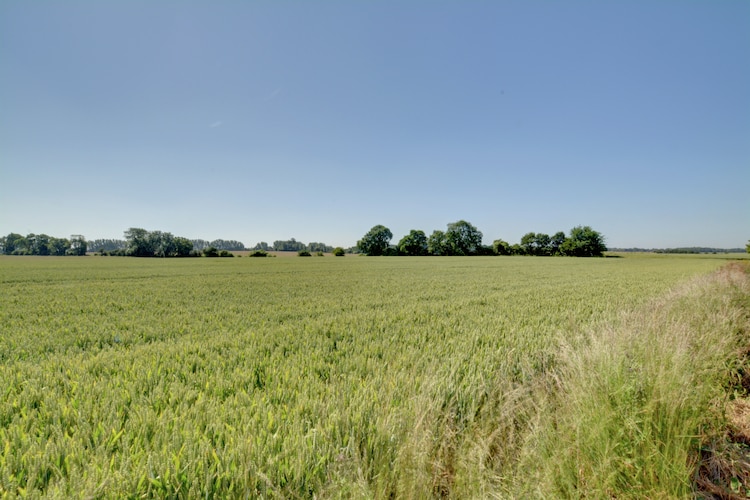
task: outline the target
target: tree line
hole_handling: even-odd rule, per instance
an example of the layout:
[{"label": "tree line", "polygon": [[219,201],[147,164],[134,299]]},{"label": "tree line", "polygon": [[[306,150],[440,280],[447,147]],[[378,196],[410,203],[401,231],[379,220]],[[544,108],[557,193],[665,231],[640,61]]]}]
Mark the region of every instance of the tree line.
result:
[{"label": "tree line", "polygon": [[522,237],[520,243],[512,245],[501,239],[495,240],[491,246],[482,245],[483,235],[473,224],[463,220],[448,224],[445,231],[435,229],[429,237],[423,230],[412,230],[395,245],[390,244],[393,235],[390,229],[382,225],[376,225],[357,242],[358,251],[364,254],[374,256],[381,255],[434,256],[495,255],[571,256],[582,257],[601,257],[607,249],[602,235],[588,226],[575,226],[567,236],[564,232],[558,232],[551,236],[544,233],[529,232]]},{"label": "tree line", "polygon": [[[520,243],[512,245],[501,239],[495,240],[491,246],[482,245],[483,235],[472,223],[461,220],[448,224],[445,231],[435,230],[428,237],[423,230],[412,230],[395,245],[390,244],[393,235],[389,228],[377,224],[357,242],[357,246],[349,251],[372,255],[405,255],[410,256],[433,255],[519,255],[552,256],[558,255],[586,257],[602,256],[607,249],[602,235],[588,226],[576,226],[568,234],[559,231],[551,236],[544,233],[529,232],[522,237]],[[7,255],[85,255],[89,248],[97,249],[102,255],[114,255],[144,257],[232,257],[230,250],[245,250],[244,243],[234,240],[193,240],[161,231],[149,231],[142,228],[130,228],[124,232],[124,240],[100,239],[88,243],[82,235],[73,235],[70,239],[53,237],[43,234],[30,234],[25,237],[15,232],[0,238],[0,253]],[[317,242],[306,244],[293,239],[287,240],[276,240],[271,248],[266,242],[260,242],[252,249],[262,253],[268,251],[329,252],[342,249],[336,248]]]},{"label": "tree line", "polygon": [[26,255],[59,256],[71,255],[76,256],[85,255],[87,251],[88,247],[86,240],[82,235],[73,235],[69,238],[62,238],[54,237],[44,234],[37,234],[31,233],[25,236],[17,233],[10,233],[0,239],[0,253],[7,255]]},{"label": "tree line", "polygon": [[306,244],[293,238],[286,240],[275,240],[271,246],[266,242],[262,241],[258,243],[249,250],[276,251],[299,252],[332,252],[335,247],[319,242],[311,242]]},{"label": "tree line", "polygon": [[[218,250],[237,251],[241,251],[245,249],[244,245],[241,241],[219,239],[211,241],[200,239],[190,239],[194,250],[200,251],[212,247]],[[91,250],[103,253],[115,253],[126,250],[129,244],[127,240],[113,239],[96,239],[90,241],[88,246]]]}]

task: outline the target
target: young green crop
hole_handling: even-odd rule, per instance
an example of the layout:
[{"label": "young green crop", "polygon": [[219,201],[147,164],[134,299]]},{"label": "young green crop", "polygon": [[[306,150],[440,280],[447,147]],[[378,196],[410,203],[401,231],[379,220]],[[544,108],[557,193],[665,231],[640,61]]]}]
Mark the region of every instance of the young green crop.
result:
[{"label": "young green crop", "polygon": [[508,446],[520,446],[520,429],[533,418],[522,402],[540,376],[558,367],[560,339],[576,340],[587,330],[637,308],[690,277],[716,269],[724,262],[717,259],[670,257],[605,259],[529,258],[525,257],[164,260],[93,258],[0,258],[0,281],[3,290],[0,311],[0,493],[60,496],[233,496],[243,494],[279,497],[343,496],[356,497],[475,495],[512,490],[501,479],[513,466],[495,463],[497,440],[477,431],[494,425]]}]

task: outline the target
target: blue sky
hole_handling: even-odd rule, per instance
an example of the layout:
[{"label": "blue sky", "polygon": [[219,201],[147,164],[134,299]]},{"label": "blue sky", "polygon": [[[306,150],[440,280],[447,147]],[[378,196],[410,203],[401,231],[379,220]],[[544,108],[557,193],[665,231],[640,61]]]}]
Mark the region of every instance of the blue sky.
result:
[{"label": "blue sky", "polygon": [[610,247],[743,246],[750,237],[750,1],[364,1],[358,2],[122,1],[118,2],[6,0],[0,3],[0,233],[84,234],[88,238],[120,238],[128,227],[167,231],[190,238],[237,239],[247,244],[293,238],[350,247],[376,223],[391,228],[395,243],[412,228],[432,232],[462,218],[479,227],[487,244],[499,238],[516,244],[527,231],[553,233],[586,224],[601,232]]}]

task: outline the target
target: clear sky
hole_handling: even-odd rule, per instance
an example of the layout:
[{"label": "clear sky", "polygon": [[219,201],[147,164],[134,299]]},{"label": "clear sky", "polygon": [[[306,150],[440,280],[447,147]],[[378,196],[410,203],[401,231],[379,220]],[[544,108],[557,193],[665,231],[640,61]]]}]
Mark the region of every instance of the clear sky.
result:
[{"label": "clear sky", "polygon": [[485,244],[499,238],[516,244],[527,231],[553,233],[588,224],[603,234],[609,247],[744,246],[750,237],[750,2],[744,0],[512,1],[110,1],[4,1],[0,2],[0,233],[45,233],[57,237],[121,238],[128,227],[167,231],[190,238],[242,240],[246,245],[293,238],[351,247],[376,223],[391,228],[396,242],[411,229],[444,230],[449,222],[466,219],[483,232]]}]

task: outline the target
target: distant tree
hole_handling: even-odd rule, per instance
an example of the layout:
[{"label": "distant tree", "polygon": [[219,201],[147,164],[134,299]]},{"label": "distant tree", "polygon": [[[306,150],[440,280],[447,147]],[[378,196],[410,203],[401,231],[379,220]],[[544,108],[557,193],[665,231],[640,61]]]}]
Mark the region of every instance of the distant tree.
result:
[{"label": "distant tree", "polygon": [[376,256],[383,255],[388,251],[389,243],[393,236],[391,231],[387,227],[380,225],[376,225],[367,233],[363,237],[357,244],[361,252],[362,252],[370,256]]},{"label": "distant tree", "polygon": [[523,235],[520,241],[520,245],[523,251],[523,255],[535,255],[535,249],[534,247],[536,239],[536,233],[530,232]]},{"label": "distant tree", "polygon": [[448,251],[452,255],[475,255],[479,253],[482,245],[482,233],[474,226],[465,220],[461,220],[450,224],[449,223],[445,234]]},{"label": "distant tree", "polygon": [[70,244],[69,248],[66,253],[69,255],[81,256],[85,255],[88,249],[88,245],[86,240],[83,235],[72,235],[70,239]]},{"label": "distant tree", "polygon": [[428,251],[428,246],[427,237],[423,230],[411,230],[409,234],[405,236],[399,241],[398,250],[401,254],[411,256],[420,256],[427,255]]},{"label": "distant tree", "polygon": [[268,253],[264,250],[256,250],[250,254],[248,255],[251,257],[268,257]]},{"label": "distant tree", "polygon": [[250,250],[260,250],[267,251],[271,249],[267,243],[263,241],[262,241],[258,243]]},{"label": "distant tree", "polygon": [[492,245],[480,245],[477,249],[477,254],[475,255],[479,255],[488,256],[495,255],[494,249]]},{"label": "distant tree", "polygon": [[293,251],[295,252],[306,249],[306,246],[304,243],[296,241],[293,237],[289,240],[278,240],[274,242],[273,247],[274,251]]},{"label": "distant tree", "polygon": [[153,231],[148,233],[149,246],[152,250],[154,257],[167,257],[172,256],[175,250],[174,245],[174,237],[171,233],[159,231]]},{"label": "distant tree", "polygon": [[551,255],[550,244],[551,240],[550,236],[544,233],[536,233],[536,240],[535,244],[536,250],[536,255],[545,256]]},{"label": "distant tree", "polygon": [[200,239],[192,239],[191,241],[195,250],[197,250],[201,251],[211,246],[210,242],[206,240]]},{"label": "distant tree", "polygon": [[203,249],[203,255],[206,257],[211,257],[209,258],[215,257],[219,257],[219,250],[214,247],[210,247]]},{"label": "distant tree", "polygon": [[245,249],[244,243],[234,240],[228,240],[218,239],[213,241],[208,245],[216,248],[220,250],[226,250],[241,251]]},{"label": "distant tree", "polygon": [[492,246],[493,252],[497,255],[511,255],[511,248],[509,244],[505,241],[500,239],[494,241]]},{"label": "distant tree", "polygon": [[104,252],[110,252],[119,250],[127,248],[127,242],[123,240],[109,239],[96,239],[88,242],[88,248],[95,251]]},{"label": "distant tree", "polygon": [[539,233],[529,232],[523,236],[520,243],[526,255],[543,256],[552,254],[551,245],[551,238],[546,233]]},{"label": "distant tree", "polygon": [[561,252],[563,255],[580,257],[601,257],[607,249],[602,235],[588,226],[577,226],[570,230],[570,235],[561,246]]},{"label": "distant tree", "polygon": [[299,257],[311,257],[312,255],[309,251],[305,250],[300,250],[297,252]]},{"label": "distant tree", "polygon": [[61,256],[66,255],[71,246],[70,241],[64,238],[59,238],[51,237],[49,243],[50,255]]},{"label": "distant tree", "polygon": [[561,231],[559,231],[552,236],[550,240],[549,246],[551,255],[560,255],[561,251],[560,249],[566,238],[565,233]]},{"label": "distant tree", "polygon": [[333,255],[338,257],[343,256],[345,256],[345,250],[341,247],[337,247],[333,249]]},{"label": "distant tree", "polygon": [[310,252],[331,252],[334,248],[321,242],[310,242],[305,248]]},{"label": "distant tree", "polygon": [[749,253],[750,253],[750,239],[746,245],[746,252]]},{"label": "distant tree", "polygon": [[234,255],[230,252],[227,250],[222,249],[222,250],[219,251],[218,256],[219,257],[234,257]]},{"label": "distant tree", "polygon": [[438,256],[442,255],[446,255],[448,250],[446,236],[444,232],[440,230],[434,230],[432,234],[428,237],[428,254]]},{"label": "distant tree", "polygon": [[194,250],[194,246],[191,240],[183,237],[177,237],[173,240],[175,256],[180,257],[185,257],[190,256],[192,251]]},{"label": "distant tree", "polygon": [[50,254],[49,247],[49,243],[50,237],[45,234],[37,234],[31,233],[26,236],[27,246],[28,250],[31,255],[36,255],[45,256]]},{"label": "distant tree", "polygon": [[152,241],[147,230],[140,228],[130,228],[123,233],[128,245],[126,251],[127,255],[138,257],[150,257],[154,255],[154,250],[152,247]]},{"label": "distant tree", "polygon": [[26,238],[20,234],[16,233],[10,233],[4,238],[3,247],[3,253],[6,255],[10,255],[17,254],[16,252],[20,250],[25,250],[27,246]]}]

